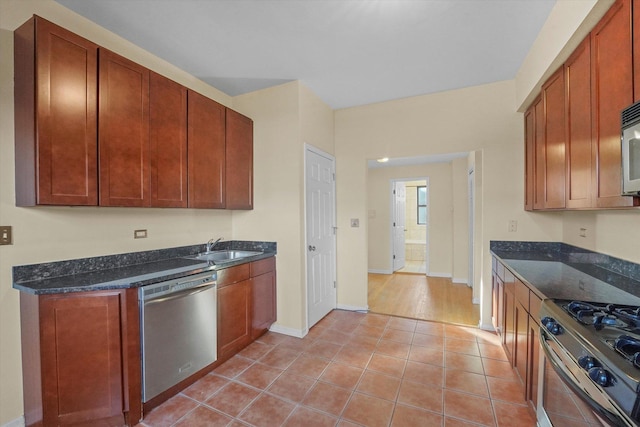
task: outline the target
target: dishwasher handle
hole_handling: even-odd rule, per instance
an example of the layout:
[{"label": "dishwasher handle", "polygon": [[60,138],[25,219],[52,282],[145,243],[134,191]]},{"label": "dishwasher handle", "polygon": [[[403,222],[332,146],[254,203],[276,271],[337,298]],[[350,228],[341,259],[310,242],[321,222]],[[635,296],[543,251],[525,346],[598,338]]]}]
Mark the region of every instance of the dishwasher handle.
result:
[{"label": "dishwasher handle", "polygon": [[179,292],[166,295],[162,297],[145,301],[143,305],[147,306],[158,303],[170,301],[186,297],[197,294],[218,286],[214,280],[212,284],[210,281],[191,288],[189,288]]}]

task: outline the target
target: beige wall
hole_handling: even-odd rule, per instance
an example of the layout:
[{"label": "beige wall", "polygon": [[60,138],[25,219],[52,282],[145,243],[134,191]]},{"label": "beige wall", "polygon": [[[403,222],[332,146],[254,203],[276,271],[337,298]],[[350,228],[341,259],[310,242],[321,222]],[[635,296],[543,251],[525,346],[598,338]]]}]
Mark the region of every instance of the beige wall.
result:
[{"label": "beige wall", "polygon": [[[481,150],[482,163],[477,181],[482,182],[478,215],[482,220],[476,230],[478,249],[478,274],[482,280],[478,287],[477,299],[482,301],[482,324],[487,328],[490,324],[490,269],[489,240],[559,240],[562,236],[562,221],[559,215],[540,216],[523,212],[523,128],[522,115],[515,112],[515,81],[506,81],[441,93],[340,110],[335,113],[335,133],[338,181],[337,195],[338,217],[338,254],[352,254],[347,265],[338,265],[339,302],[355,306],[367,306],[367,270],[368,236],[362,230],[368,228],[367,160],[383,157],[408,157]],[[508,233],[508,222],[512,219],[519,221],[518,232]],[[360,218],[361,228],[348,228],[349,218]]]},{"label": "beige wall", "polygon": [[468,255],[469,241],[469,211],[468,188],[468,160],[466,157],[452,160],[452,220],[454,225],[453,229],[452,246],[452,277],[454,282],[459,283],[469,283],[468,275],[469,253]]},{"label": "beige wall", "polygon": [[374,168],[368,170],[367,190],[368,202],[368,214],[375,211],[375,218],[368,218],[368,271],[392,272],[391,255],[392,251],[391,228],[392,217],[391,204],[391,179],[403,179],[428,178],[428,198],[429,274],[451,278],[452,270],[452,238],[453,234],[452,207],[452,171],[451,162],[446,163],[434,163],[410,166]]}]

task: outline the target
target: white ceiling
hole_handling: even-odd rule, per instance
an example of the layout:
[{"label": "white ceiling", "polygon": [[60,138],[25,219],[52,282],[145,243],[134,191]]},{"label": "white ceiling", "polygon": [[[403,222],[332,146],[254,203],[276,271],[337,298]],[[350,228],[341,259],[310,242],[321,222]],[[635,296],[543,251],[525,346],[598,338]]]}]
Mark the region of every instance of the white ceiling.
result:
[{"label": "white ceiling", "polygon": [[556,0],[56,0],[61,4],[232,96],[299,79],[330,106],[336,109],[478,85],[513,78],[549,14]]}]

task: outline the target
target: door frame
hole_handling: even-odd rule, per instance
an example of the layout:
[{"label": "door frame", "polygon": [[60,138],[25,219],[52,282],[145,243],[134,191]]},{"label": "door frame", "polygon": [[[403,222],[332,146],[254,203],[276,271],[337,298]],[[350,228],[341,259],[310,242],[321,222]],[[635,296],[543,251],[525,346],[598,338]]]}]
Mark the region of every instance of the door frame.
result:
[{"label": "door frame", "polygon": [[[308,155],[310,152],[325,158],[331,161],[334,175],[336,168],[336,161],[334,156],[308,143],[304,143],[303,177],[304,179],[304,193],[303,197],[304,205],[303,211],[304,219],[304,240],[302,248],[304,255],[304,322],[305,328],[303,336],[307,334],[309,330],[309,292],[308,269],[308,256],[307,252],[309,227],[307,220],[307,165]],[[334,237],[333,241],[334,261],[333,278],[336,290],[336,300],[334,303],[334,308],[337,308],[337,213],[336,180],[334,176],[332,190],[334,199],[332,217],[334,228]]]},{"label": "door frame", "polygon": [[[390,216],[391,220],[389,223],[389,229],[390,243],[389,248],[390,274],[394,274],[394,264],[393,260],[394,250],[394,229],[393,224],[395,204],[395,196],[393,192],[396,182],[403,182],[424,181],[427,188],[427,208],[426,231],[426,235],[425,266],[426,276],[429,272],[430,247],[429,243],[430,231],[429,233],[430,225],[430,203],[429,176],[425,177],[405,178],[392,178],[390,181],[390,200],[389,198]],[[406,238],[405,240],[405,247],[406,245]]]}]

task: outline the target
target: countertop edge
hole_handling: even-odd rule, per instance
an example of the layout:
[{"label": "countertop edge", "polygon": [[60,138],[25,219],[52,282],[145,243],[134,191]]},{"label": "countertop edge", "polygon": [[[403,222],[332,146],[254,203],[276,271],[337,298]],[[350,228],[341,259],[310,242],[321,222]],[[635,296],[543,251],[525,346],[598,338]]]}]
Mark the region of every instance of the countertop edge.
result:
[{"label": "countertop edge", "polygon": [[[21,292],[36,295],[46,295],[93,291],[137,288],[151,284],[208,271],[217,271],[239,265],[277,256],[277,248],[275,243],[267,242],[255,242],[255,247],[262,249],[263,253],[227,262],[217,264],[191,258],[198,252],[185,255],[181,254],[170,258],[156,260],[137,264],[111,266],[108,262],[104,264],[105,268],[99,270],[76,272],[72,269],[69,274],[64,274],[48,277],[37,277],[33,280],[15,280],[15,273],[12,287]],[[243,249],[252,248],[254,242],[239,242],[239,246]],[[226,248],[233,248],[235,241],[226,242]],[[174,263],[178,266],[169,266],[165,269],[163,263]],[[74,261],[73,260],[60,262],[65,266]],[[33,264],[35,270],[42,264]],[[98,257],[101,261],[110,257]],[[214,249],[226,249],[217,247]],[[86,259],[80,259],[80,263]],[[44,263],[50,265],[55,263]],[[29,266],[18,266],[24,268]]]}]

